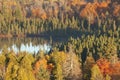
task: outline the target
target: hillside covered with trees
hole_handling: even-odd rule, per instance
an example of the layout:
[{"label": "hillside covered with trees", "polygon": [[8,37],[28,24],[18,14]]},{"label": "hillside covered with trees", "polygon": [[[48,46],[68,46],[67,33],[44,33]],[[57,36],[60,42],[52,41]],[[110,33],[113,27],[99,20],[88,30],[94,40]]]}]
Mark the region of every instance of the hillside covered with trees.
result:
[{"label": "hillside covered with trees", "polygon": [[[120,80],[120,0],[0,0],[0,37],[2,40],[0,43],[0,48],[3,47],[2,51],[0,54],[0,80]],[[51,38],[51,44],[52,42],[52,38],[67,38],[67,40],[54,45],[48,53],[43,52],[45,51],[40,51],[36,54],[27,52],[23,52],[15,53],[14,50],[9,50],[3,46],[3,42],[8,38],[8,46],[9,44],[9,38],[17,37],[21,38],[22,37],[26,38],[29,37],[42,37]],[[38,44],[35,42],[43,42],[34,38],[34,45]],[[19,38],[15,43],[14,39],[10,42],[19,44]],[[26,39],[22,39],[22,42],[27,43]]]},{"label": "hillside covered with trees", "polygon": [[118,0],[93,0],[89,1],[81,0],[1,0],[0,3],[0,37],[12,37],[27,36],[31,36],[35,35],[39,36],[46,35],[51,34],[49,35],[54,35],[54,33],[56,33],[55,35],[72,35],[81,35],[82,33],[87,34],[93,34],[100,35],[105,33],[108,34],[112,35],[113,33],[111,32],[114,32],[115,36],[119,36],[120,27],[119,29],[120,23],[120,5]]}]

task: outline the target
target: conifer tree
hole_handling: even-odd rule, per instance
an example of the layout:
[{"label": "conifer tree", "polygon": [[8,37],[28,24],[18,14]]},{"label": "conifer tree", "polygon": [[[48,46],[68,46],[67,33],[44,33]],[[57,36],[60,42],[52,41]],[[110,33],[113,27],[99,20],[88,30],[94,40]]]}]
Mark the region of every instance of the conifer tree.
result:
[{"label": "conifer tree", "polygon": [[96,65],[95,64],[91,70],[91,79],[89,80],[104,80],[104,78],[98,66]]}]

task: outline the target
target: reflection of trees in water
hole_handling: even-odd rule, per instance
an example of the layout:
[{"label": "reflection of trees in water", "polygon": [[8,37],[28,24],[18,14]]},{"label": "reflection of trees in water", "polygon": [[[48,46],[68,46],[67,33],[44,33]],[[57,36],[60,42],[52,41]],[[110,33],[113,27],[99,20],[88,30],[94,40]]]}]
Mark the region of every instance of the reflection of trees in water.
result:
[{"label": "reflection of trees in water", "polygon": [[0,49],[4,48],[3,47],[3,46],[10,47],[14,45],[14,43],[19,50],[21,46],[21,44],[27,45],[28,43],[28,47],[29,46],[31,42],[33,46],[41,45],[47,43],[49,44],[48,40],[47,40],[40,38],[1,38],[0,41]]}]

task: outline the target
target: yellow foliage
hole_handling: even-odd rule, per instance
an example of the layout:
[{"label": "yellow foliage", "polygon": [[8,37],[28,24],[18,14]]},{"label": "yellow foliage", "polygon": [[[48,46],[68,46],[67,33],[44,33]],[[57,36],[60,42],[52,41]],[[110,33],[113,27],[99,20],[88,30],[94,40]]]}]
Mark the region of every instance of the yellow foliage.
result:
[{"label": "yellow foliage", "polygon": [[5,1],[4,4],[8,6],[16,6],[18,4],[14,1]]},{"label": "yellow foliage", "polygon": [[48,56],[47,54],[45,57],[46,60],[49,60],[50,58],[49,54]]},{"label": "yellow foliage", "polygon": [[66,56],[66,52],[65,54],[62,50],[61,52],[53,52],[51,55],[52,59],[53,57],[54,59],[57,63],[61,64],[65,61],[67,54]]}]

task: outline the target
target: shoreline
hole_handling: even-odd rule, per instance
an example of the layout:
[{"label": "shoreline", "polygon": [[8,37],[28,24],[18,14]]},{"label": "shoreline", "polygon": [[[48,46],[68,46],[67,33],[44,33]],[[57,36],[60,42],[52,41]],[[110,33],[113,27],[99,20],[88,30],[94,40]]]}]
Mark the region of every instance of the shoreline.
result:
[{"label": "shoreline", "polygon": [[45,34],[47,33],[43,34],[19,34],[15,35],[9,34],[0,34],[0,38],[31,38],[40,37],[44,37],[55,38],[59,38],[57,37],[62,38],[66,37],[66,38],[71,36],[72,37],[80,37],[82,35],[78,34],[77,35],[73,34],[72,35],[70,34],[52,34],[54,33],[50,34]]}]

